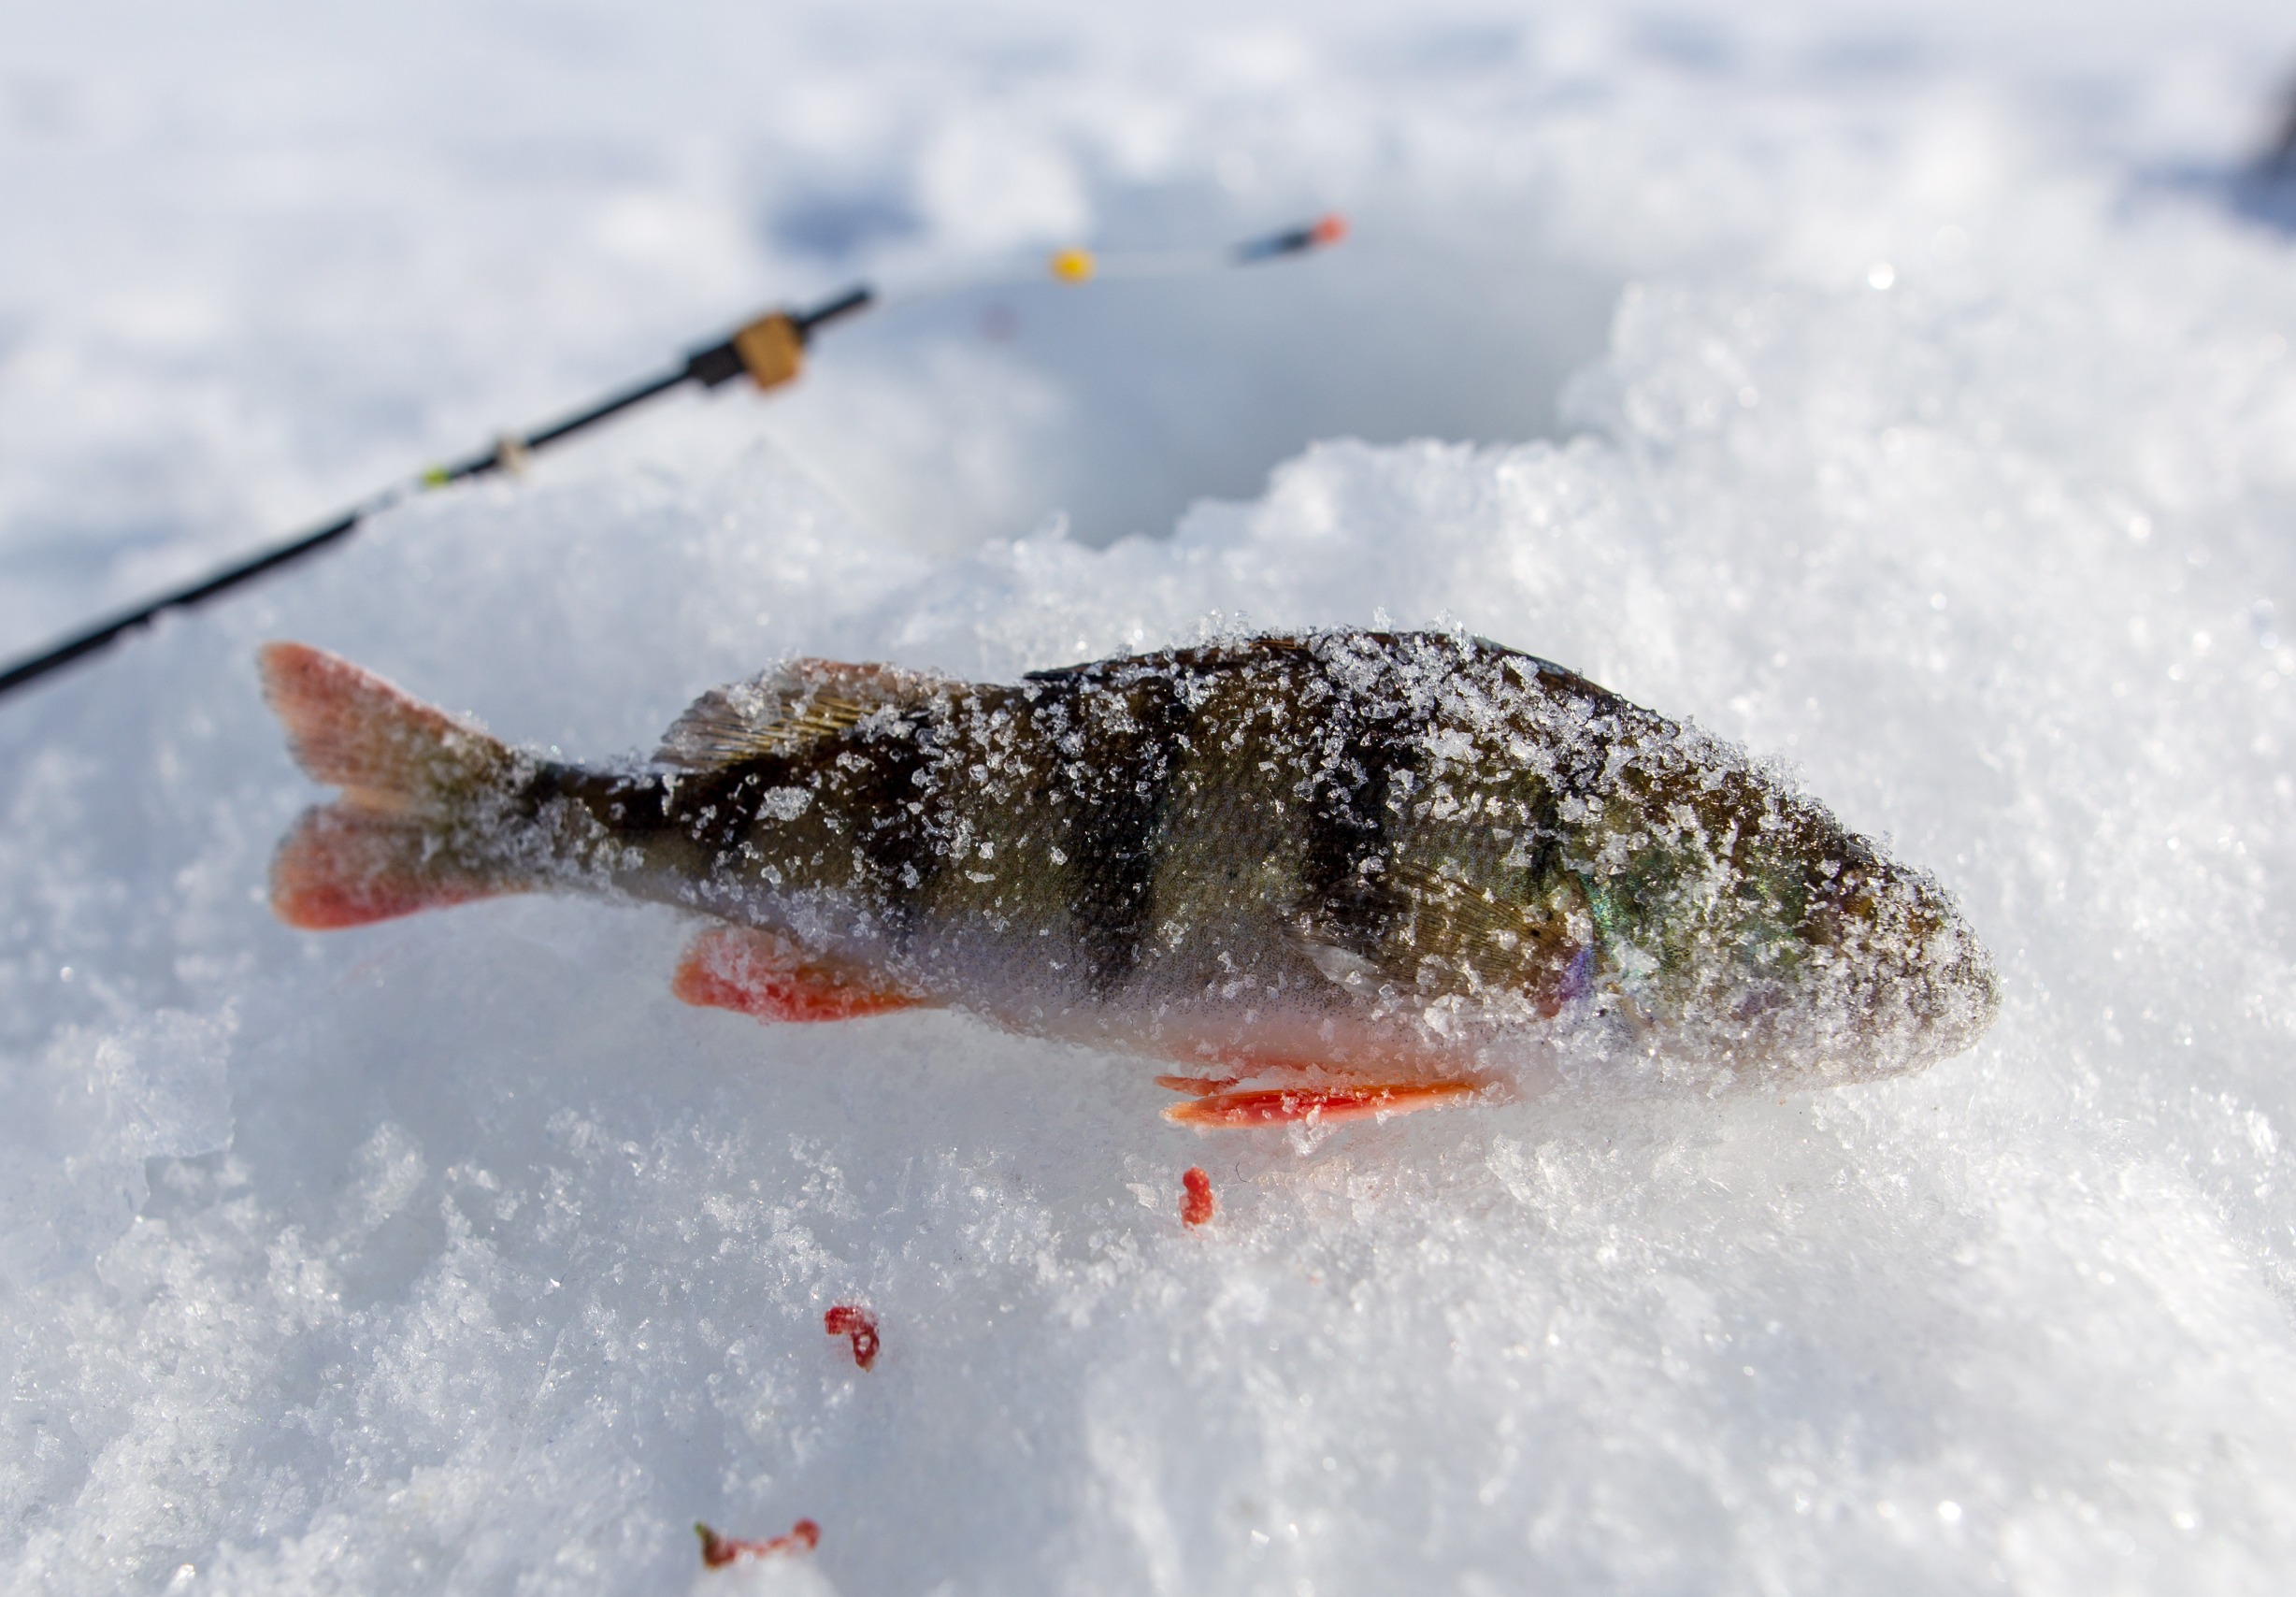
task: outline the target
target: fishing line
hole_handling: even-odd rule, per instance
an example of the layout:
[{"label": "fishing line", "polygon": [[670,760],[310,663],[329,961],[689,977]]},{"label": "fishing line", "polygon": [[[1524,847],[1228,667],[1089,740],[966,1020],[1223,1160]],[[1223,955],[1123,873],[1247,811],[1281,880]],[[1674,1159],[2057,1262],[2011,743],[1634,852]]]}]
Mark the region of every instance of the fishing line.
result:
[{"label": "fishing line", "polygon": [[1106,254],[1080,248],[1059,250],[1035,269],[962,276],[916,284],[889,296],[865,282],[808,309],[775,309],[752,320],[724,339],[691,352],[680,366],[610,395],[589,407],[524,435],[507,436],[484,453],[436,467],[369,495],[326,523],[109,617],[0,670],[1,697],[116,642],[171,611],[197,606],[343,540],[372,517],[422,494],[495,474],[519,471],[536,453],[688,382],[711,390],[746,374],[760,390],[780,387],[800,377],[811,338],[820,328],[874,307],[903,307],[987,288],[1040,282],[1080,284],[1097,281],[1201,275],[1297,255],[1339,242],[1346,234],[1344,219],[1330,214],[1318,221],[1243,241],[1223,250]]}]

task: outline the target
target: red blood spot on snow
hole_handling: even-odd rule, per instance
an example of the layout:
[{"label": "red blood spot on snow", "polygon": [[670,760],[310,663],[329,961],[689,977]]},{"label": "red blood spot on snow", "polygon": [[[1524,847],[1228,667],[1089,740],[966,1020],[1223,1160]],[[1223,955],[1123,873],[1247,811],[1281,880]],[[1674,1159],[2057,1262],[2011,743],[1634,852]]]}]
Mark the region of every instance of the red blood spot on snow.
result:
[{"label": "red blood spot on snow", "polygon": [[851,1305],[836,1305],[825,1314],[825,1331],[830,1335],[842,1335],[850,1338],[853,1356],[857,1366],[865,1371],[870,1368],[881,1346],[876,1319],[865,1309]]},{"label": "red blood spot on snow", "polygon": [[1184,1197],[1181,1207],[1181,1216],[1184,1225],[1191,1227],[1203,1225],[1213,1218],[1217,1207],[1211,1181],[1206,1172],[1199,1167],[1190,1167],[1183,1175]]},{"label": "red blood spot on snow", "polygon": [[721,1568],[745,1557],[753,1559],[811,1551],[819,1545],[820,1527],[809,1518],[799,1518],[786,1534],[761,1541],[721,1536],[705,1523],[697,1522],[695,1528],[701,1543],[701,1558],[706,1568]]}]

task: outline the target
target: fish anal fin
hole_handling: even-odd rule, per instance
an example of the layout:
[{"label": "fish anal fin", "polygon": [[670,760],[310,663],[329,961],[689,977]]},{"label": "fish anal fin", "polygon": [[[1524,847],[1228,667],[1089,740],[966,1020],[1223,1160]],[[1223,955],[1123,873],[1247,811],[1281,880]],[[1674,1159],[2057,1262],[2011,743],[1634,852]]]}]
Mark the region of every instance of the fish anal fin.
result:
[{"label": "fish anal fin", "polygon": [[672,994],[690,1005],[728,1009],[768,1023],[809,1023],[854,1019],[916,1007],[923,1001],[863,972],[804,957],[781,938],[748,928],[713,927],[697,935],[682,956],[672,981]]},{"label": "fish anal fin", "polygon": [[418,823],[378,813],[358,803],[340,803],[309,809],[284,840],[271,864],[270,893],[273,909],[282,923],[303,929],[341,929],[523,890],[523,884],[471,867],[439,847],[436,837]]},{"label": "fish anal fin", "polygon": [[1155,1085],[1168,1090],[1197,1098],[1210,1096],[1237,1085],[1241,1078],[1237,1076],[1199,1077],[1182,1074],[1165,1074],[1155,1077]]},{"label": "fish anal fin", "polygon": [[929,694],[942,680],[929,674],[880,664],[857,664],[800,657],[752,680],[713,688],[697,698],[670,727],[654,757],[660,763],[692,770],[712,770],[767,755],[790,753],[815,740],[839,734],[883,709],[911,704]]},{"label": "fish anal fin", "polygon": [[1247,1129],[1306,1122],[1328,1125],[1367,1118],[1382,1118],[1463,1101],[1483,1090],[1483,1084],[1465,1079],[1352,1085],[1344,1086],[1299,1087],[1213,1092],[1163,1111],[1167,1120],[1202,1129]]}]

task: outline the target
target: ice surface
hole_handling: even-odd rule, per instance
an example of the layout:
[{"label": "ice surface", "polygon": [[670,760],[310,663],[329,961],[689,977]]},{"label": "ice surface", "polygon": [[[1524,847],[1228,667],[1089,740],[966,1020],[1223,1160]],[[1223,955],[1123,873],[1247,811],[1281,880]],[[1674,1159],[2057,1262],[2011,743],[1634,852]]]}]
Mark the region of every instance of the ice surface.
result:
[{"label": "ice surface", "polygon": [[[2283,200],[2238,179],[2296,29],[2262,5],[2101,17],[2089,7],[1280,13],[531,8],[375,11],[91,7],[23,20],[0,90],[0,169],[19,245],[0,264],[0,640],[8,647],[633,371],[755,301],[1065,240],[1216,236],[1342,204],[1360,236],[1326,261],[1155,295],[1011,299],[1017,335],[975,301],[855,326],[786,400],[680,400],[532,476],[399,511],[337,555],[0,708],[1,1584],[12,1590],[1055,1591],[2275,1591],[2296,1562],[2296,778],[2294,238]],[[1979,1049],[1914,1078],[1803,1098],[1431,1115],[1313,1138],[1198,1138],[1162,1124],[1149,1067],[926,1014],[775,1031],[670,1000],[673,915],[515,899],[323,938],[279,928],[261,901],[268,851],[308,798],[253,689],[257,642],[304,637],[569,755],[644,749],[696,692],[799,651],[997,676],[1232,626],[1360,624],[1451,618],[1789,763],[1844,819],[1953,885],[2002,969],[2004,1011]],[[692,1521],[766,1537],[804,1515],[824,1528],[810,1561],[697,1575]],[[884,1348],[867,1374],[821,1324],[830,1303],[868,1304]],[[1180,1225],[1180,1172],[1210,1172],[1219,1217]]]}]

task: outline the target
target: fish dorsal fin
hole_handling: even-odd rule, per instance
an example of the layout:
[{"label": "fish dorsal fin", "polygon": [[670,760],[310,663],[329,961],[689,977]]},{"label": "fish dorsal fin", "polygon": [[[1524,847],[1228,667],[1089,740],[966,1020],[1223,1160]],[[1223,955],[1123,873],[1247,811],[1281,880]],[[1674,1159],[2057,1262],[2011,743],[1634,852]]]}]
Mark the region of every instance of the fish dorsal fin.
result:
[{"label": "fish dorsal fin", "polygon": [[856,664],[800,657],[747,681],[712,689],[697,698],[667,731],[654,757],[657,763],[695,771],[715,770],[767,755],[785,755],[817,739],[836,736],[881,710],[912,705],[928,696],[942,681],[935,675],[878,664]]}]

